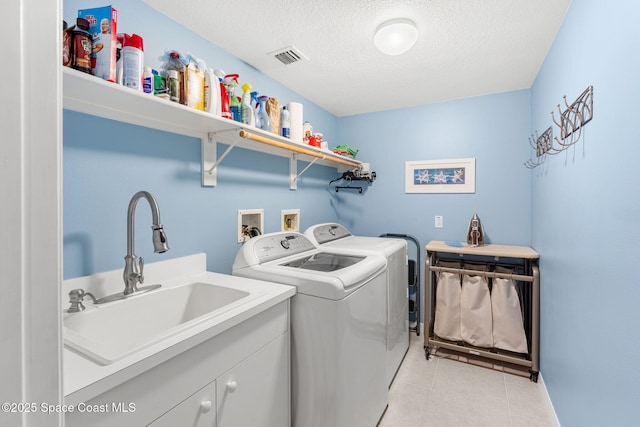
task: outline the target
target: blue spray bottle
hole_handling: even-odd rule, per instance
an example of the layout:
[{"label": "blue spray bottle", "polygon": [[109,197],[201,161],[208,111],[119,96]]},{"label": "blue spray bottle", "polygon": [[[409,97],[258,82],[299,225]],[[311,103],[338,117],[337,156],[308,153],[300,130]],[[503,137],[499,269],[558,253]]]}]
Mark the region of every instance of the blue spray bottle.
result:
[{"label": "blue spray bottle", "polygon": [[258,112],[259,112],[258,93],[257,91],[253,91],[250,93],[251,97],[251,104],[254,111],[255,123],[255,127],[257,128],[261,128],[260,121],[261,121]]},{"label": "blue spray bottle", "polygon": [[272,128],[270,119],[266,109],[266,103],[269,98],[268,96],[258,96],[259,108],[259,112],[261,129],[265,130],[270,132]]}]

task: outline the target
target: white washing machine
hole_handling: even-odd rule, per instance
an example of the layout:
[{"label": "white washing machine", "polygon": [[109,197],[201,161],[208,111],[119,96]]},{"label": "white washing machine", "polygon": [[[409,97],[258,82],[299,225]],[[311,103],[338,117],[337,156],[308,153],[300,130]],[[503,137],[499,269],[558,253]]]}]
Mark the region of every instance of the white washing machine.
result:
[{"label": "white washing machine", "polygon": [[387,338],[387,363],[386,370],[388,386],[390,386],[409,347],[408,290],[408,250],[406,240],[400,239],[376,237],[354,236],[343,226],[337,223],[327,223],[311,226],[303,233],[321,249],[360,254],[378,253],[383,255],[387,260],[387,306],[386,310]]},{"label": "white washing machine", "polygon": [[254,237],[244,244],[236,256],[233,267],[233,275],[241,276],[296,286],[298,291],[291,301],[292,360],[292,426],[297,427],[375,427],[383,413],[388,401],[388,390],[385,373],[386,359],[386,260],[378,254],[356,255],[318,248],[302,234],[293,232],[280,232]]}]

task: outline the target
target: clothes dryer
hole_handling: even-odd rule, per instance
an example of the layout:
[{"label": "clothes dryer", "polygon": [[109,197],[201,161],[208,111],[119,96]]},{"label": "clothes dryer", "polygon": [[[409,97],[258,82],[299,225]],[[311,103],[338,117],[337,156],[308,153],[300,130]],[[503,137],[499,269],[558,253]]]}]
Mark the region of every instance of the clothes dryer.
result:
[{"label": "clothes dryer", "polygon": [[396,374],[409,347],[408,290],[408,251],[406,239],[400,239],[376,237],[354,236],[343,226],[337,223],[325,223],[311,226],[303,233],[322,250],[340,251],[344,253],[366,254],[377,253],[387,258],[387,298],[386,317],[387,339],[387,363],[386,368],[387,382],[390,386]]},{"label": "clothes dryer", "polygon": [[375,427],[386,407],[389,398],[385,372],[386,360],[386,259],[378,254],[346,254],[339,251],[318,248],[302,234],[293,232],[263,234],[245,242],[236,256],[233,267],[233,275],[297,286],[297,294],[291,299],[292,381],[292,426],[297,427]]}]

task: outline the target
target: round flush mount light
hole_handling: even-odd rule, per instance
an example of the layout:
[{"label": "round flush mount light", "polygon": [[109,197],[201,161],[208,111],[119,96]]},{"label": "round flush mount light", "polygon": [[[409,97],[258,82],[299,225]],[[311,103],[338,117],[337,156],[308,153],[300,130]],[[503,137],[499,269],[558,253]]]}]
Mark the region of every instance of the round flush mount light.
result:
[{"label": "round flush mount light", "polygon": [[380,25],[377,29],[374,36],[374,45],[383,53],[389,55],[399,55],[409,50],[416,43],[418,36],[418,31],[413,21],[404,18],[400,18],[387,21]]}]

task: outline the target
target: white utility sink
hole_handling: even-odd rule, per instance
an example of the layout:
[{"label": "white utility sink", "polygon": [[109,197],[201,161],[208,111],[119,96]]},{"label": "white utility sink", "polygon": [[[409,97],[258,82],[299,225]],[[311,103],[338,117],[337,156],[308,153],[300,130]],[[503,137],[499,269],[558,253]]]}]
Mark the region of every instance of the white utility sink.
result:
[{"label": "white utility sink", "polygon": [[130,297],[123,300],[97,305],[88,304],[86,299],[87,310],[78,313],[66,314],[64,320],[64,337],[66,346],[88,357],[101,364],[109,364],[158,342],[169,338],[193,326],[215,318],[253,299],[249,292],[211,283],[194,282],[166,288],[162,288]]}]

